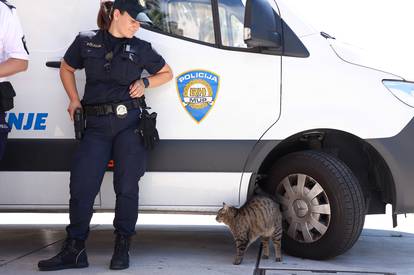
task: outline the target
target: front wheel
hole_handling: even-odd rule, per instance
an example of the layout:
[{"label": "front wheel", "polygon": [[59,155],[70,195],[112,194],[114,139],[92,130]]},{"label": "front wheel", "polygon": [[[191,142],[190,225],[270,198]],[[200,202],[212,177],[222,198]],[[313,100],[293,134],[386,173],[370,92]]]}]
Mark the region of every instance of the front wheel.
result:
[{"label": "front wheel", "polygon": [[328,154],[317,151],[301,151],[284,156],[273,165],[269,174],[269,180],[265,188],[269,192],[275,195],[281,207],[283,218],[283,225],[284,231],[282,243],[282,248],[290,255],[313,259],[324,259],[333,257],[343,253],[353,246],[362,231],[365,215],[365,205],[362,190],[356,178],[348,167],[340,160]]}]

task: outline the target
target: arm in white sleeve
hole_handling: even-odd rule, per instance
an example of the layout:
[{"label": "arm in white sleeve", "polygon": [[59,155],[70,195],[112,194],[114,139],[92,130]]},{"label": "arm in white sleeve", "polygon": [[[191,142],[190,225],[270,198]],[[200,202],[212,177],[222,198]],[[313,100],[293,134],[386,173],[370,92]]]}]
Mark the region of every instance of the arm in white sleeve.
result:
[{"label": "arm in white sleeve", "polygon": [[15,9],[10,10],[7,6],[0,6],[0,78],[10,76],[27,69],[28,65],[28,52],[24,40],[23,32]]},{"label": "arm in white sleeve", "polygon": [[29,58],[29,53],[27,49],[23,32],[17,13],[16,9],[11,10],[10,15],[6,17],[7,22],[5,22],[3,41],[3,46],[6,57],[6,59],[11,58],[26,60],[30,59]]}]

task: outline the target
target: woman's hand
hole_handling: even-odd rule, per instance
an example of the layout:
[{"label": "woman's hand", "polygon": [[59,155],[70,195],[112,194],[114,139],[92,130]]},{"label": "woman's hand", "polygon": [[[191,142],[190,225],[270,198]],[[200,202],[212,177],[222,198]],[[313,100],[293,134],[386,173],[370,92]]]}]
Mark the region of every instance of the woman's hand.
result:
[{"label": "woman's hand", "polygon": [[70,102],[67,110],[70,116],[70,118],[73,122],[74,118],[74,114],[76,109],[81,108],[82,108],[82,106],[79,100],[75,100]]},{"label": "woman's hand", "polygon": [[130,91],[129,93],[131,98],[138,98],[144,95],[144,92],[145,88],[144,84],[142,80],[138,80],[131,84],[130,87]]}]

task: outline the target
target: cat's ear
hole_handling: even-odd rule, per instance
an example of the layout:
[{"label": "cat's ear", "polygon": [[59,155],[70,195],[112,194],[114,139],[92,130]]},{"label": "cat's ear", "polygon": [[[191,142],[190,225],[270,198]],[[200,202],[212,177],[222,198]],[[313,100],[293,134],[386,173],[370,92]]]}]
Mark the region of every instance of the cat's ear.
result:
[{"label": "cat's ear", "polygon": [[225,202],[223,202],[223,208],[226,210],[229,208],[228,205],[227,206]]}]

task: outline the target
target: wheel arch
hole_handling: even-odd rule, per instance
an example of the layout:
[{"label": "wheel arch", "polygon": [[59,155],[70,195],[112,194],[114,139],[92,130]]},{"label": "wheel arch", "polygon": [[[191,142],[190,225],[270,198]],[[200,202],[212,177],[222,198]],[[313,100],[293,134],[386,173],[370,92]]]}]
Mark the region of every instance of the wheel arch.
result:
[{"label": "wheel arch", "polygon": [[374,147],[364,140],[352,134],[342,131],[334,129],[313,129],[294,134],[282,141],[266,140],[260,140],[252,151],[246,164],[246,169],[253,172],[249,184],[247,197],[253,196],[256,187],[266,184],[265,180],[271,166],[280,158],[290,153],[306,150],[319,150],[334,156],[344,162],[356,176],[362,188],[367,207],[367,214],[380,214],[385,213],[385,207],[387,203],[395,204],[396,200],[396,195],[395,184],[390,169],[383,158]]}]

